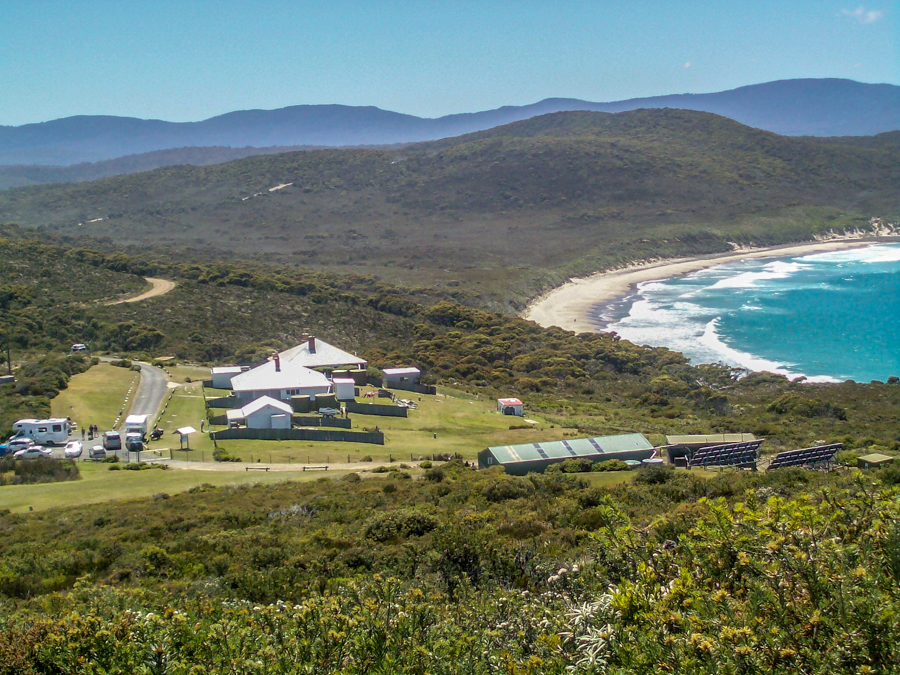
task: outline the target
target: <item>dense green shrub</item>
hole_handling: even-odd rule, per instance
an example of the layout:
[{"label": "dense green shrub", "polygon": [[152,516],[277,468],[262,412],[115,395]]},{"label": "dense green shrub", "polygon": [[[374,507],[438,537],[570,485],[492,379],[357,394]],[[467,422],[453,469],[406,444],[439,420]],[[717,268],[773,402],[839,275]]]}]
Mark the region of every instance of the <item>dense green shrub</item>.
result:
[{"label": "dense green shrub", "polygon": [[365,527],[365,537],[378,542],[384,542],[400,538],[405,538],[413,536],[421,536],[430,532],[438,527],[439,521],[432,515],[421,510],[406,508],[381,513],[370,518]]},{"label": "dense green shrub", "polygon": [[424,474],[425,479],[432,482],[439,483],[444,480],[445,475],[443,469],[440,467],[435,467],[431,468],[427,468]]},{"label": "dense green shrub", "polygon": [[574,458],[563,461],[560,465],[562,473],[577,473],[590,472],[594,466],[594,462],[589,459],[583,458]]},{"label": "dense green shrub", "polygon": [[806,417],[820,417],[833,418],[839,420],[847,420],[847,413],[845,409],[826,401],[805,398],[793,393],[785,393],[767,406],[767,411],[783,415],[792,413]]},{"label": "dense green shrub", "polygon": [[77,464],[71,460],[65,459],[41,458],[29,460],[16,460],[11,456],[0,457],[0,486],[7,485],[19,485],[77,480],[81,478]]},{"label": "dense green shrub", "polygon": [[635,474],[634,480],[635,484],[652,485],[666,483],[676,478],[675,466],[668,464],[643,466]]},{"label": "dense green shrub", "polygon": [[215,448],[212,453],[214,461],[219,462],[241,462],[242,459],[229,453],[225,449],[221,448]]},{"label": "dense green shrub", "polygon": [[507,476],[491,483],[484,491],[484,495],[487,500],[491,502],[500,502],[508,500],[519,499],[527,497],[534,493],[534,486],[532,482],[525,478],[511,476]]},{"label": "dense green shrub", "polygon": [[596,472],[605,472],[626,471],[630,469],[629,465],[622,460],[616,459],[610,459],[612,460],[599,461],[593,464],[591,471]]}]

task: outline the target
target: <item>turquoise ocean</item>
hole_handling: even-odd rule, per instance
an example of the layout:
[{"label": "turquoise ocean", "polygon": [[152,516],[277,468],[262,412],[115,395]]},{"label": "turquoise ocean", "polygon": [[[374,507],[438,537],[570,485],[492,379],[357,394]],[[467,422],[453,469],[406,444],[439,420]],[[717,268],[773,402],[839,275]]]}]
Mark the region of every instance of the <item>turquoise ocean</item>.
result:
[{"label": "turquoise ocean", "polygon": [[633,293],[613,305],[599,309],[599,319],[611,330],[634,343],[670,347],[685,354],[695,363],[719,362],[756,371],[768,371],[820,382],[886,380],[889,375],[900,375],[900,244],[893,243],[794,257],[756,259],[724,264],[676,278],[641,283]]}]

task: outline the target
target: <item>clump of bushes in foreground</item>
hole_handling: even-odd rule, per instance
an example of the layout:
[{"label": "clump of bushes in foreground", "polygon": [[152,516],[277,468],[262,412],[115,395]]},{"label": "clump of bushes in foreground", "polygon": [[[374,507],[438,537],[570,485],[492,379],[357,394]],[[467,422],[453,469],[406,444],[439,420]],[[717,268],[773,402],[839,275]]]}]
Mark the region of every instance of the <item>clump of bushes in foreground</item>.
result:
[{"label": "clump of bushes in foreground", "polygon": [[76,463],[71,460],[60,460],[49,458],[41,458],[29,460],[16,460],[11,456],[0,457],[0,486],[45,483],[78,480],[82,477]]},{"label": "clump of bushes in foreground", "polygon": [[362,480],[200,489],[191,494],[69,509],[64,514],[0,515],[0,673],[66,672],[265,673],[329,672],[576,674],[707,673],[894,672],[900,657],[900,599],[900,506],[896,489],[850,470],[823,474],[790,469],[769,474],[731,473],[704,480],[686,472],[659,471],[660,479],[608,488],[592,487],[576,475],[557,474],[514,477],[491,471],[473,473],[451,462],[442,481],[398,481],[390,494]]}]

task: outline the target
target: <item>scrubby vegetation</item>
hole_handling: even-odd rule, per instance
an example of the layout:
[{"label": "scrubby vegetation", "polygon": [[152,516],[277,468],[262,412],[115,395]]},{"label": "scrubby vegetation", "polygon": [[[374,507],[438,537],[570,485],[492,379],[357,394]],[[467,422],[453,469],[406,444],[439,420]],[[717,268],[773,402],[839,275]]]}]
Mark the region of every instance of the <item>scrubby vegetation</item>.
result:
[{"label": "scrubby vegetation", "polygon": [[[36,236],[10,225],[0,231],[0,315],[13,352],[16,383],[0,387],[0,432],[16,418],[49,414],[49,400],[93,361],[66,353],[75,341],[118,355],[122,367],[163,355],[206,363],[253,362],[310,332],[369,359],[374,373],[388,365],[417,364],[429,383],[448,384],[459,397],[521,393],[544,421],[572,436],[640,430],[661,444],[665,433],[754,432],[772,449],[843,441],[848,463],[860,452],[900,450],[900,387],[896,384],[811,384],[714,365],[691,366],[679,353],[631,344],[611,334],[575,334],[514,318],[509,310],[562,277],[646,258],[723,251],[736,244],[775,244],[868,225],[870,216],[898,216],[895,140],[783,139],[706,114],[657,110],[614,116],[579,113],[548,116],[459,139],[398,149],[326,151],[253,158],[212,168],[179,167],[92,183],[6,191],[0,197],[0,216],[50,228]],[[851,470],[705,474],[656,467],[612,477],[598,472],[625,469],[621,463],[567,462],[540,476],[471,471],[457,459],[445,464],[393,465],[331,481],[236,488],[197,487],[185,494],[31,514],[0,514],[0,675],[50,673],[748,673],[893,673],[900,658],[900,522],[897,466],[866,477]],[[78,478],[71,462],[5,462],[0,467],[2,483]],[[144,290],[146,274],[176,280],[175,290],[143,303],[107,304]],[[83,233],[142,238],[140,255]],[[221,251],[155,249],[145,238]],[[270,252],[266,264],[220,252]],[[152,465],[110,463],[109,471],[149,471]],[[265,189],[283,181],[295,184],[273,194]],[[236,456],[217,450],[214,460],[233,461]]]},{"label": "scrubby vegetation", "polygon": [[38,355],[21,365],[16,372],[16,382],[0,386],[0,435],[4,440],[11,432],[12,425],[16,420],[32,416],[48,417],[50,413],[50,400],[66,387],[71,376],[86,370],[92,365],[91,359],[83,356],[64,356],[52,353],[47,355]]},{"label": "scrubby vegetation", "polygon": [[[243,263],[214,263],[133,256],[60,242],[36,244],[24,230],[9,227],[4,245],[13,252],[41,245],[43,257],[63,260],[73,277],[86,274],[85,267],[121,274],[160,274],[178,281],[175,290],[151,301],[107,306],[65,301],[44,290],[45,304],[10,309],[13,348],[21,352],[67,348],[72,342],[89,342],[92,347],[150,359],[155,355],[172,354],[180,360],[251,363],[278,349],[295,345],[304,331],[313,330],[323,339],[366,356],[374,369],[388,365],[415,364],[423,368],[425,382],[452,383],[493,396],[517,392],[527,397],[529,408],[581,435],[637,430],[653,435],[660,444],[665,433],[752,432],[769,439],[769,449],[802,447],[820,440],[845,443],[848,449],[873,448],[894,451],[900,443],[900,386],[889,384],[796,384],[779,375],[755,374],[716,365],[690,366],[681,354],[664,349],[638,346],[609,334],[574,334],[465,304],[474,298],[449,296],[442,291],[394,287],[371,278],[338,276]],[[13,396],[8,407],[10,419],[39,413],[46,401]],[[23,267],[16,283],[26,289],[41,277],[34,267]],[[24,376],[41,361],[37,358],[21,368]]]},{"label": "scrubby vegetation", "polygon": [[379,489],[376,479],[234,488],[206,488],[164,499],[0,518],[0,673],[240,672],[557,673],[737,672],[766,673],[891,672],[898,658],[897,587],[900,517],[896,490],[850,471],[827,474],[788,470],[762,476],[735,472],[706,480],[682,471],[655,472],[629,486],[596,489],[577,477],[561,474],[520,478],[470,470],[455,462],[443,467],[444,480],[390,483],[394,490]]},{"label": "scrubby vegetation", "polygon": [[[543,287],[559,283],[566,274],[587,272],[644,258],[703,254],[730,250],[730,243],[776,244],[809,239],[816,233],[867,226],[869,216],[898,220],[896,132],[856,142],[850,140],[780,137],[706,113],[678,110],[642,110],[616,114],[572,112],[547,115],[467,136],[393,149],[318,150],[250,158],[210,167],[179,166],[87,183],[18,188],[0,193],[0,219],[77,236],[89,235],[145,246],[148,242],[242,254],[260,253],[283,262],[351,273],[363,269],[386,280],[469,291],[497,307],[520,306]],[[267,188],[286,183],[293,185],[271,194]]]},{"label": "scrubby vegetation", "polygon": [[17,460],[10,456],[0,457],[0,486],[32,484],[76,480],[80,478],[80,473],[76,463],[70,460],[62,460],[46,458],[42,458],[27,460]]}]

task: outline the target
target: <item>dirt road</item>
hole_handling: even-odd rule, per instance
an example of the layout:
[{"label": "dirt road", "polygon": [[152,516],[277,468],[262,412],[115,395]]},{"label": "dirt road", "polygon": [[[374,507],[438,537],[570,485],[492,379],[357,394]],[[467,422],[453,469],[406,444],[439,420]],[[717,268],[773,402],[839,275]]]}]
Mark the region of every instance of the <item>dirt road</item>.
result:
[{"label": "dirt road", "polygon": [[144,279],[152,285],[151,289],[139,295],[124,299],[106,303],[106,305],[112,305],[137,302],[141,301],[164,294],[172,290],[176,285],[174,281],[148,277]]}]

